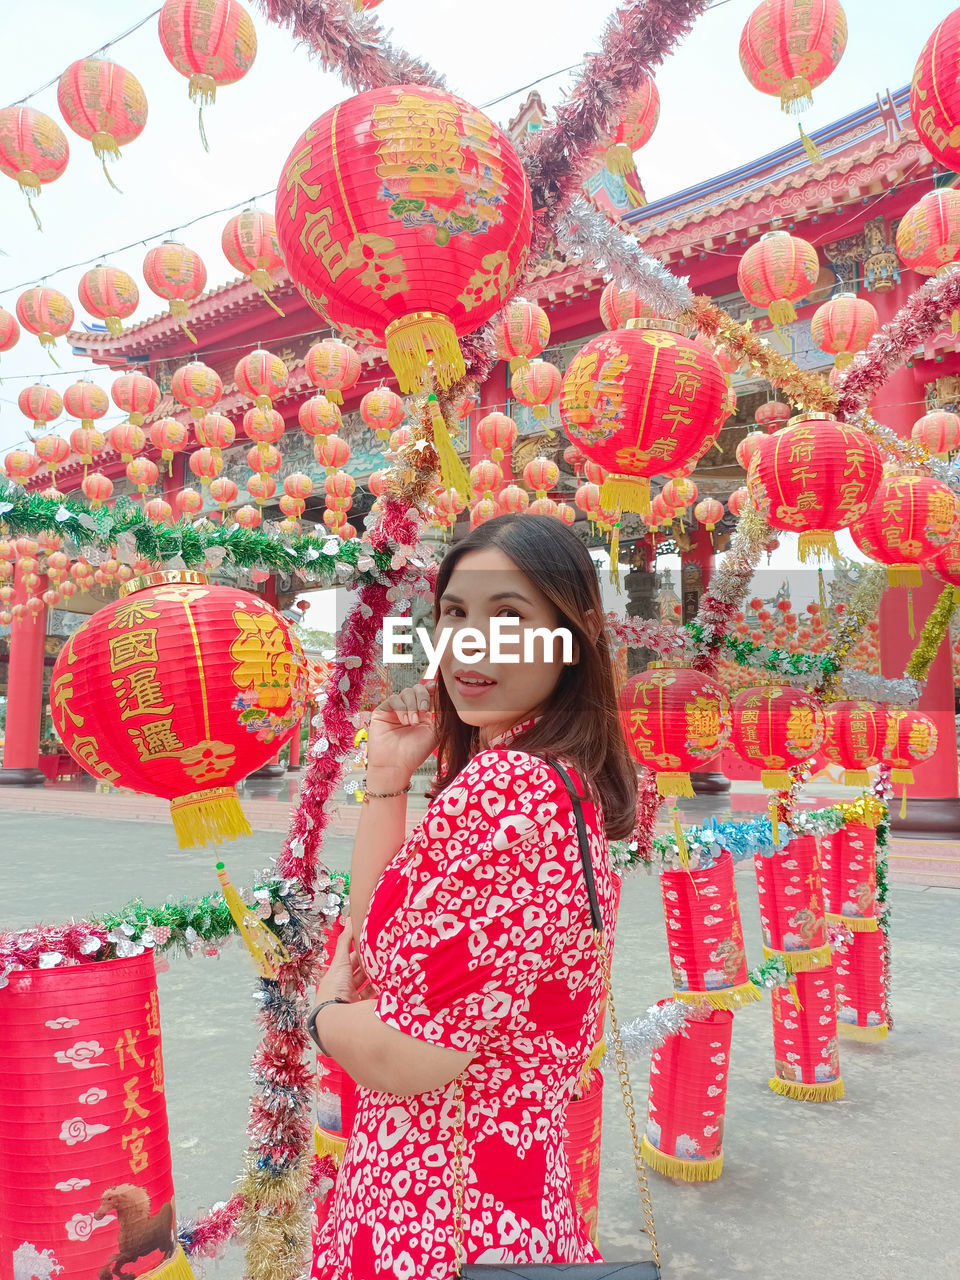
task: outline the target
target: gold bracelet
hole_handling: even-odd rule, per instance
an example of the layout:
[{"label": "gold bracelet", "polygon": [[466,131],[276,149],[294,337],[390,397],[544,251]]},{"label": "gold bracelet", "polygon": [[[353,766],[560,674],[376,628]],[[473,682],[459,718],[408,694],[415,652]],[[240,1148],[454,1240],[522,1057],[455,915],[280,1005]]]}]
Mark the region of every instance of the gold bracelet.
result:
[{"label": "gold bracelet", "polygon": [[367,803],[370,798],[380,799],[393,798],[398,797],[407,793],[411,790],[412,783],[401,790],[390,793],[375,793],[364,790],[363,803]]}]

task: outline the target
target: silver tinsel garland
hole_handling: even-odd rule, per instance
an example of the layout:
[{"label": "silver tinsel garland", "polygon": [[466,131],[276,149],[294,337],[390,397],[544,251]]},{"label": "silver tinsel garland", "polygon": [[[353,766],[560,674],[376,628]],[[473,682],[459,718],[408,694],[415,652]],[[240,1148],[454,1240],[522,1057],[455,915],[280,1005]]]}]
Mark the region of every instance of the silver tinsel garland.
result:
[{"label": "silver tinsel garland", "polygon": [[635,1019],[621,1027],[621,1039],[627,1060],[635,1063],[649,1056],[652,1050],[664,1044],[669,1036],[679,1033],[686,1035],[686,1024],[691,1020],[700,1019],[701,1015],[697,1007],[672,999],[669,1003],[650,1007],[645,1017]]}]

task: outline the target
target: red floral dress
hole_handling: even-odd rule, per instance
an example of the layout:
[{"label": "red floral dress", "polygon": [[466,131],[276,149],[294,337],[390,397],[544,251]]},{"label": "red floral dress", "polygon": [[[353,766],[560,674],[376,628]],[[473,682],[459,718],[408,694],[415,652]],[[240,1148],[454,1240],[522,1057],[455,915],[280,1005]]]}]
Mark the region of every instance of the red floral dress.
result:
[{"label": "red floral dress", "polygon": [[[436,800],[387,869],[375,890],[360,939],[360,956],[378,991],[377,1016],[385,1023],[424,1041],[476,1055],[462,1078],[465,1112],[465,1249],[468,1262],[588,1262],[601,1260],[573,1206],[563,1138],[566,1107],[593,1046],[603,994],[571,801],[556,771],[526,752],[497,746],[479,752]],[[406,1098],[359,1088],[354,1126],[334,1188],[331,1210],[316,1239],[313,1275],[319,1280],[449,1280],[455,1271],[452,1230],[454,1083],[437,1090]],[[585,799],[584,814],[607,937],[612,942],[614,915],[609,854],[599,809]],[[567,768],[581,795],[584,784]]]}]

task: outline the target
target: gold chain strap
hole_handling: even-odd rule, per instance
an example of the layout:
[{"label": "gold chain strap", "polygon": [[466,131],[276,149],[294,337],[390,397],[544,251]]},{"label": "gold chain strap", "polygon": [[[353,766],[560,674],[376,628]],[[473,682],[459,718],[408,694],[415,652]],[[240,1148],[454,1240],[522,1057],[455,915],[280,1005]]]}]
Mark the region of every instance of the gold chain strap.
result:
[{"label": "gold chain strap", "polygon": [[[626,1056],[624,1051],[612,993],[609,958],[602,932],[595,929],[594,937],[601,968],[613,1043],[615,1059],[627,1121],[633,1145],[635,1169],[644,1220],[644,1231],[647,1236],[653,1258],[659,1269],[660,1261],[653,1208],[643,1160],[641,1141],[637,1128],[635,1107]],[[455,1259],[455,1276],[460,1278],[465,1256],[464,1242],[465,1234],[464,1218],[465,1180],[463,1162],[465,1150],[465,1110],[462,1077],[458,1076],[454,1082],[454,1098],[456,1106],[456,1117],[453,1134],[454,1216],[453,1239]]]}]

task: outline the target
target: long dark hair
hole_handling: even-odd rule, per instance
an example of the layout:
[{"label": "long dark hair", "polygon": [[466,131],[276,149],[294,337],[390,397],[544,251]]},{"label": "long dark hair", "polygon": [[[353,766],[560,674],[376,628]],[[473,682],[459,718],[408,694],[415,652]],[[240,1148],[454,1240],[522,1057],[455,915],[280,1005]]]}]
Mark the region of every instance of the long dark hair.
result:
[{"label": "long dark hair", "polygon": [[[569,628],[579,646],[579,664],[564,668],[548,704],[538,722],[512,740],[511,746],[533,753],[550,754],[570,762],[589,786],[602,811],[608,837],[627,838],[635,828],[637,789],[636,772],[620,726],[613,663],[603,623],[604,615],[596,567],[584,543],[555,517],[503,515],[478,526],[450,550],[441,563],[436,582],[434,606],[435,625],[440,619],[440,602],[455,567],[468,552],[497,547],[556,608],[559,625]],[[438,774],[433,794],[445,788],[465,766],[478,747],[477,730],[461,721],[440,679],[435,702],[438,745]],[[601,633],[595,642],[591,636],[599,624]]]}]

